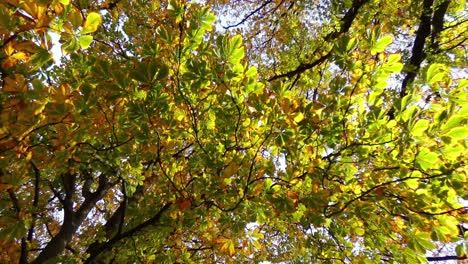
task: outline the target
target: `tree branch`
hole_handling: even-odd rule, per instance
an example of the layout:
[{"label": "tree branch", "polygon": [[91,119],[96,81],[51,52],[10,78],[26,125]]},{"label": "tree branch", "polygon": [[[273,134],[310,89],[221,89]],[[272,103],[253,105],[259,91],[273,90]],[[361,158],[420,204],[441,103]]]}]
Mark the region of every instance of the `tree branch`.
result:
[{"label": "tree branch", "polygon": [[437,52],[439,48],[439,39],[440,32],[443,32],[444,17],[450,3],[450,0],[446,0],[440,4],[436,9],[434,12],[432,19],[432,29],[431,40],[431,44],[433,51],[431,52],[437,53]]},{"label": "tree branch", "polygon": [[257,8],[244,17],[241,21],[235,24],[226,26],[223,26],[224,29],[229,29],[235,27],[237,27],[244,23],[252,16],[258,12],[266,6],[272,2],[272,0],[267,0],[261,5]]},{"label": "tree branch", "polygon": [[145,228],[149,226],[154,225],[159,222],[164,212],[168,210],[173,203],[172,202],[168,202],[151,218],[138,225],[131,229],[127,231],[117,235],[108,241],[97,245],[93,243],[86,251],[90,256],[86,260],[84,263],[94,263],[95,259],[102,253],[111,249],[118,242],[126,238],[132,237],[135,234],[141,231]]},{"label": "tree branch", "polygon": [[89,212],[104,195],[112,185],[108,181],[108,176],[103,173],[99,176],[99,184],[97,190],[86,198],[76,212],[73,209],[73,198],[76,188],[75,184],[76,178],[75,174],[68,173],[62,176],[65,194],[64,203],[64,219],[60,230],[57,235],[55,235],[39,255],[32,263],[34,264],[43,263],[57,256],[62,253],[86,217]]},{"label": "tree branch", "polygon": [[420,18],[420,24],[416,34],[415,40],[413,44],[412,53],[411,57],[408,63],[406,63],[404,72],[406,75],[402,83],[400,94],[400,98],[403,98],[407,93],[407,86],[413,82],[420,68],[422,61],[426,58],[426,54],[424,50],[426,39],[431,33],[431,20],[433,0],[424,0],[423,5],[423,9]]},{"label": "tree branch", "polygon": [[446,256],[428,257],[426,258],[428,262],[435,261],[439,261],[456,260],[464,260],[468,259],[468,255],[464,255],[466,256]]},{"label": "tree branch", "polygon": [[[324,41],[328,42],[339,37],[342,34],[348,32],[353,22],[356,17],[359,10],[363,5],[370,0],[354,0],[351,8],[346,12],[345,16],[341,19],[341,23],[340,30],[331,33],[324,37]],[[281,74],[276,75],[268,79],[269,82],[285,77],[290,78],[294,76],[302,73],[309,69],[311,69],[327,60],[331,55],[332,50],[330,50],[324,55],[323,55],[312,63],[303,63],[298,66],[295,70]]]}]

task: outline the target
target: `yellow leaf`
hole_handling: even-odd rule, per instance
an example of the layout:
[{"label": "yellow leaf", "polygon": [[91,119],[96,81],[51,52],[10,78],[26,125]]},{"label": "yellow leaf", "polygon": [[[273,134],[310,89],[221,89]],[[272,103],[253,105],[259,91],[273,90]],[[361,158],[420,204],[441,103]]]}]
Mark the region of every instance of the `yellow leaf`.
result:
[{"label": "yellow leaf", "polygon": [[90,12],[92,13],[89,13],[86,19],[85,23],[81,32],[81,34],[86,34],[94,32],[97,30],[102,21],[102,19],[99,13],[94,12]]},{"label": "yellow leaf", "polygon": [[7,56],[11,56],[15,50],[13,46],[13,41],[10,41],[5,47],[4,49]]},{"label": "yellow leaf", "polygon": [[302,119],[303,121],[305,117],[304,116],[302,113],[298,113],[294,118],[294,122],[298,123],[302,121]]},{"label": "yellow leaf", "polygon": [[17,52],[10,57],[20,60],[25,60],[29,59],[29,57],[26,53],[22,52]]},{"label": "yellow leaf", "polygon": [[233,256],[235,253],[235,248],[234,241],[233,241],[229,239],[225,239],[223,244],[220,250],[223,253],[228,253],[229,256]]},{"label": "yellow leaf", "polygon": [[224,169],[223,174],[223,176],[227,178],[227,177],[231,177],[238,172],[239,166],[237,164],[231,163]]}]

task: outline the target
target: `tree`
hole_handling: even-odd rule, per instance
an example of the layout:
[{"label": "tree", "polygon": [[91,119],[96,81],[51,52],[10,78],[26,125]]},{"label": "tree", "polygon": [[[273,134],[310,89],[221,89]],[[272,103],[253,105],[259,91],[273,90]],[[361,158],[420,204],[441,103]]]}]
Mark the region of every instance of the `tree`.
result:
[{"label": "tree", "polygon": [[[373,0],[329,1],[174,1],[5,0],[0,5],[1,64],[0,117],[0,226],[1,262],[38,263],[127,263],[211,263],[260,261],[321,262],[419,262],[468,257],[467,209],[466,126],[468,81],[466,77],[467,19],[466,2],[459,0],[396,1],[392,3]],[[55,44],[52,33],[58,34],[64,55],[60,63],[54,63],[51,53]],[[456,246],[456,255],[425,257],[428,251],[436,252],[448,244]]]}]

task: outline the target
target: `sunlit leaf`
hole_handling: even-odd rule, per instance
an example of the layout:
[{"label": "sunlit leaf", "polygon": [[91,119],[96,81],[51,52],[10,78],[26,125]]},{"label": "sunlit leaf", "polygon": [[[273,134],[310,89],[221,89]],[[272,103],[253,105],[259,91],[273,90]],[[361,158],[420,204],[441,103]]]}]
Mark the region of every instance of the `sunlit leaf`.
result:
[{"label": "sunlit leaf", "polygon": [[102,19],[100,14],[95,12],[90,12],[87,17],[83,27],[80,33],[83,35],[86,34],[95,32],[98,28],[101,23],[102,23]]},{"label": "sunlit leaf", "polygon": [[82,49],[86,49],[89,48],[89,47],[93,40],[93,37],[89,35],[83,35],[78,38],[79,40],[80,46]]},{"label": "sunlit leaf", "polygon": [[386,35],[377,41],[375,44],[371,49],[371,54],[375,55],[376,53],[383,52],[386,47],[393,42],[393,37],[390,35]]},{"label": "sunlit leaf", "polygon": [[452,129],[451,129],[445,133],[443,134],[455,140],[464,139],[468,138],[468,128],[466,127],[456,127]]}]

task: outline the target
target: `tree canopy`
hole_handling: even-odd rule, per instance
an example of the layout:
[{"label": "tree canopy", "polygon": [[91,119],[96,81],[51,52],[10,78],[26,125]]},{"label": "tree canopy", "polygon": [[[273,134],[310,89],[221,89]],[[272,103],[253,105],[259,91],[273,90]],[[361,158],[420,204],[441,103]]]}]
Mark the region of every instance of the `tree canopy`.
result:
[{"label": "tree canopy", "polygon": [[[238,263],[268,261],[274,263],[408,263],[468,258],[467,206],[468,194],[466,159],[468,100],[468,7],[464,0],[261,0],[152,1],[146,0],[2,0],[0,4],[0,263]],[[60,61],[52,59],[57,47],[63,52]]]}]

